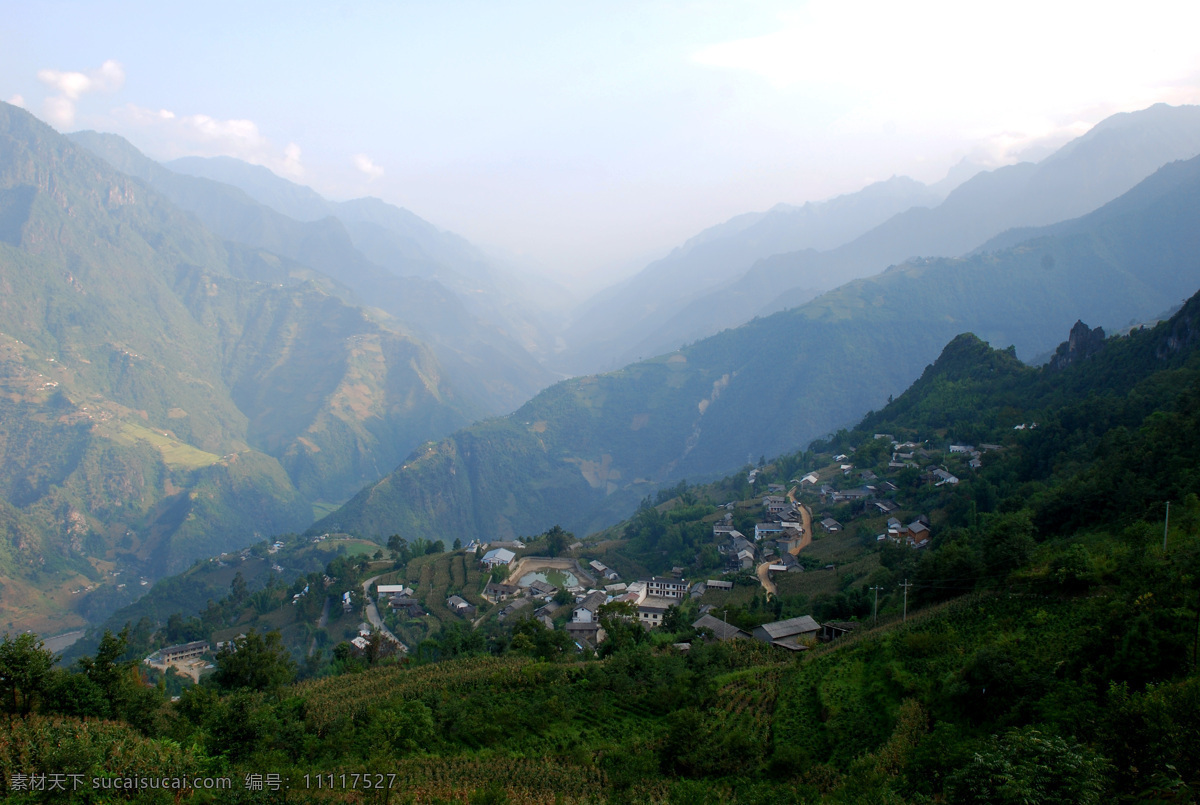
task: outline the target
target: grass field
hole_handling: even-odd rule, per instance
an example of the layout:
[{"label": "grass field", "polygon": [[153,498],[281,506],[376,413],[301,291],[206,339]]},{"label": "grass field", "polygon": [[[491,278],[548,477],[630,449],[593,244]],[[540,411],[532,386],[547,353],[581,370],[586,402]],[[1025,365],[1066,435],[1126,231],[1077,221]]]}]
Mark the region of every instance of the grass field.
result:
[{"label": "grass field", "polygon": [[317,501],[312,504],[314,522],[327,516],[340,508],[342,504],[322,501]]},{"label": "grass field", "polygon": [[373,556],[378,550],[383,550],[385,556],[390,553],[387,548],[377,543],[367,540],[353,538],[349,539],[326,539],[316,544],[319,550],[329,553],[339,553],[344,547],[346,556],[354,557],[364,555]]},{"label": "grass field", "polygon": [[220,461],[220,456],[206,452],[157,431],[128,422],[120,422],[115,441],[128,444],[141,440],[149,443],[159,451],[165,463],[173,469],[193,470],[213,465]]}]

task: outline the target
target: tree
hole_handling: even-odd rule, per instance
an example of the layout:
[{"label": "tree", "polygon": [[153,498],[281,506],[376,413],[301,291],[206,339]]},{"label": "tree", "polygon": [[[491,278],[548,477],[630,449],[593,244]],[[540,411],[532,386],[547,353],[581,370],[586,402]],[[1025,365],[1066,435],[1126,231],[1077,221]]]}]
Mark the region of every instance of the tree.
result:
[{"label": "tree", "polygon": [[1035,544],[1035,532],[1032,520],[1027,511],[994,516],[988,523],[981,540],[982,555],[988,575],[998,575],[1014,570],[1027,562]]},{"label": "tree", "polygon": [[35,701],[43,695],[48,685],[54,658],[53,653],[45,649],[44,644],[36,635],[29,633],[19,635],[14,639],[6,633],[0,645],[0,695],[5,711],[11,714],[26,714],[30,712]]},{"label": "tree", "polygon": [[235,607],[243,601],[248,596],[248,588],[240,570],[239,570],[232,581],[230,588],[230,601]]},{"label": "tree", "polygon": [[523,618],[514,625],[511,646],[512,650],[521,651],[541,660],[551,660],[561,656],[570,650],[573,641],[565,631],[549,629],[540,621],[533,618]]},{"label": "tree", "polygon": [[431,710],[420,700],[412,700],[382,708],[374,715],[374,729],[379,738],[386,742],[399,755],[410,754],[426,748],[434,741],[436,729]]},{"label": "tree", "polygon": [[128,677],[128,670],[133,664],[120,660],[126,651],[128,639],[128,626],[115,636],[106,629],[94,657],[82,657],[79,661],[79,665],[85,676],[98,687],[109,704],[112,714],[117,713],[121,708],[123,696],[123,680]]},{"label": "tree", "polygon": [[263,635],[252,628],[247,634],[234,640],[232,645],[221,648],[216,657],[217,670],[214,676],[215,683],[224,689],[231,690],[244,688],[261,691],[287,684],[294,678],[295,664],[287,650],[283,645],[279,631],[272,631]]},{"label": "tree", "polygon": [[368,665],[373,665],[384,656],[386,648],[383,635],[380,631],[374,630],[367,640],[367,645],[363,652],[363,656]]},{"label": "tree", "polygon": [[671,605],[664,614],[661,626],[664,632],[675,634],[683,630],[687,625],[682,617],[682,613],[679,607],[675,605]]},{"label": "tree", "polygon": [[[106,629],[94,657],[81,657],[78,663],[85,682],[69,679],[72,675],[66,675],[69,681],[55,691],[56,700],[67,712],[78,711],[82,706],[67,698],[73,694],[81,696],[91,711],[80,714],[121,718],[145,732],[151,730],[156,711],[161,702],[161,693],[155,688],[144,685],[137,670],[137,661],[125,658],[129,647],[130,626],[126,625],[116,636]],[[102,707],[104,712],[96,712]]]},{"label": "tree", "polygon": [[603,605],[598,609],[599,623],[608,636],[600,649],[605,656],[622,649],[642,643],[647,639],[646,631],[638,620],[636,606],[627,601],[614,601]]},{"label": "tree", "polygon": [[565,551],[574,535],[563,530],[560,526],[556,524],[543,535],[546,541],[546,549],[548,554],[553,557],[557,556]]}]

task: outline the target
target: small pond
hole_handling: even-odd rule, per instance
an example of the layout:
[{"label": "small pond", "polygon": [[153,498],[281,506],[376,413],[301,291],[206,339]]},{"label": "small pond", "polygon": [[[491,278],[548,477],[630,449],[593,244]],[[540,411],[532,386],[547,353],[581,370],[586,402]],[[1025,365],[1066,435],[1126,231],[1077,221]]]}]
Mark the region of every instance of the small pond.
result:
[{"label": "small pond", "polygon": [[541,581],[552,585],[560,589],[565,589],[579,584],[577,577],[568,571],[557,569],[546,569],[527,573],[518,580],[517,585],[523,588],[530,586],[535,581]]}]

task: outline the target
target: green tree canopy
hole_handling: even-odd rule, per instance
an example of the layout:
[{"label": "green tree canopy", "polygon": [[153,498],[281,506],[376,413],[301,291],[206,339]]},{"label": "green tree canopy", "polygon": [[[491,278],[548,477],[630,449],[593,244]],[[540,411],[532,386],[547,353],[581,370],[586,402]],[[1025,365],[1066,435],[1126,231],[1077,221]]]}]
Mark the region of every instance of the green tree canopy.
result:
[{"label": "green tree canopy", "polygon": [[287,684],[293,680],[296,665],[283,645],[278,631],[271,631],[263,635],[252,628],[246,635],[236,638],[231,645],[223,647],[216,656],[217,670],[213,679],[221,688],[232,690],[244,688],[261,691]]},{"label": "green tree canopy", "polygon": [[35,634],[27,633],[12,638],[6,633],[0,645],[0,699],[6,712],[13,714],[26,714],[31,711],[34,703],[46,690],[54,660],[53,653],[45,649],[44,644]]}]

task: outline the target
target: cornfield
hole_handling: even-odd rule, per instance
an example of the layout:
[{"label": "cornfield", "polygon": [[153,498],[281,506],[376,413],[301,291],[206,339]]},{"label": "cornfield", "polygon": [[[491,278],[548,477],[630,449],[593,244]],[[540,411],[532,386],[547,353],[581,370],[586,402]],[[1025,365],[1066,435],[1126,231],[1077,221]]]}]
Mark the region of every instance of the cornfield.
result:
[{"label": "cornfield", "polygon": [[716,705],[709,711],[718,723],[718,733],[738,727],[763,745],[770,745],[771,729],[782,671],[778,666],[727,674],[718,688]]},{"label": "cornfield", "polygon": [[[0,732],[0,791],[9,795],[14,775],[42,774],[74,775],[86,778],[89,789],[91,777],[174,777],[203,775],[206,760],[172,742],[148,739],[124,723],[56,716],[31,716],[10,720]],[[66,781],[66,792],[72,791],[71,781]]]},{"label": "cornfield", "polygon": [[522,668],[533,664],[525,658],[474,657],[465,659],[431,664],[412,669],[390,666],[374,669],[361,673],[309,681],[295,686],[294,694],[306,700],[307,720],[320,734],[331,724],[341,719],[351,717],[358,711],[377,707],[389,701],[416,698],[433,689],[453,695],[486,687],[507,690],[523,688],[536,678],[522,672]]}]

